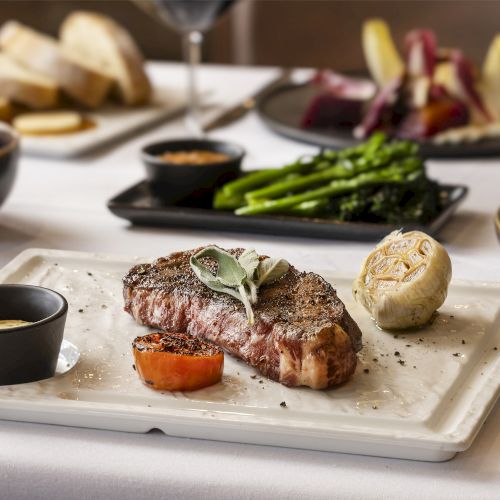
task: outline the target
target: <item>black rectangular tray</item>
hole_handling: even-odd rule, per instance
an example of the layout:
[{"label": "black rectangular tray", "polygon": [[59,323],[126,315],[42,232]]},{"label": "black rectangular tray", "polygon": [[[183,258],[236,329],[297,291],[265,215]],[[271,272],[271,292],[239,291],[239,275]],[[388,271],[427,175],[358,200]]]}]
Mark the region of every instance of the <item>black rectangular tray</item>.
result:
[{"label": "black rectangular tray", "polygon": [[[114,197],[106,204],[112,213],[137,225],[188,228],[216,231],[229,231],[243,233],[254,233],[285,236],[368,241],[380,239],[393,230],[402,229],[399,225],[359,222],[345,222],[326,219],[272,215],[258,216],[237,216],[230,212],[217,211],[210,208],[176,204],[168,204],[154,196],[147,181],[142,181]],[[448,194],[447,201],[440,214],[428,224],[409,224],[404,226],[404,230],[420,230],[435,236],[451,216],[468,192],[468,187],[455,185],[441,185],[442,190]]]}]

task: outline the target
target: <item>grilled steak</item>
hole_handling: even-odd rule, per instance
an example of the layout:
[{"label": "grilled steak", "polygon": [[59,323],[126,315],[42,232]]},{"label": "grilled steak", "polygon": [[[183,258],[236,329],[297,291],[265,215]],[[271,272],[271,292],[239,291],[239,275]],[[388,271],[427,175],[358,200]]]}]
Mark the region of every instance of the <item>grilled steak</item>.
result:
[{"label": "grilled steak", "polygon": [[[255,323],[250,327],[242,304],[231,296],[213,291],[200,282],[191,269],[189,262],[191,256],[198,252],[200,248],[194,250],[174,253],[153,263],[134,266],[124,278],[125,309],[141,324],[172,331],[184,332],[210,340],[231,354],[242,359],[268,377],[289,386],[305,386],[321,389],[346,381],[356,369],[356,353],[361,347],[361,332],[330,284],[317,274],[300,272],[293,267],[277,281],[262,286],[259,290],[259,301],[254,307]],[[243,250],[234,248],[230,253],[239,257]],[[217,266],[208,259],[204,264]]]}]

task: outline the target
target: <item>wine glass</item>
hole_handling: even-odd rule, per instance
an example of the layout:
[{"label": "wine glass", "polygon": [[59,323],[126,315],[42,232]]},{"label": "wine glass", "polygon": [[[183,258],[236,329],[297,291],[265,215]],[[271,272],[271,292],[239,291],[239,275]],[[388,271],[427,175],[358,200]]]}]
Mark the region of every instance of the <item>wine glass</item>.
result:
[{"label": "wine glass", "polygon": [[187,64],[188,74],[188,84],[187,88],[188,106],[186,118],[186,126],[194,137],[203,137],[203,128],[201,123],[200,100],[197,82],[197,68],[201,60],[201,51],[204,35],[212,26],[217,18],[222,15],[236,0],[135,0],[135,3],[154,17],[159,19],[173,28],[181,34],[183,38],[184,57]]}]

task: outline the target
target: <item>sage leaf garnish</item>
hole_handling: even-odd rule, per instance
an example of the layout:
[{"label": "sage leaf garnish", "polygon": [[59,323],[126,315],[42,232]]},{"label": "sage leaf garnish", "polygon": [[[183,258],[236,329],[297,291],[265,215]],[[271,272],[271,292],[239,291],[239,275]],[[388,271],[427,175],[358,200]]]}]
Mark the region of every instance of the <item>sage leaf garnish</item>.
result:
[{"label": "sage leaf garnish", "polygon": [[[251,249],[245,250],[238,259],[224,250],[214,246],[208,246],[190,258],[190,266],[199,280],[212,290],[230,295],[243,303],[249,324],[254,325],[254,316],[252,305],[257,303],[258,297],[258,288],[263,284],[275,281],[288,271],[290,265],[283,259],[274,259],[268,258],[261,261],[255,250]],[[212,270],[201,262],[201,258],[210,258],[217,262],[218,266],[214,276]]]},{"label": "sage leaf garnish", "polygon": [[257,268],[259,264],[259,257],[254,249],[246,249],[241,255],[238,259],[239,264],[243,267],[246,273],[249,280],[253,280],[254,275]]},{"label": "sage leaf garnish", "polygon": [[[191,266],[201,281],[205,282],[201,275],[206,279],[214,280],[230,287],[239,287],[244,281],[247,276],[246,272],[234,257],[230,254],[214,246],[210,246],[203,249],[190,259]],[[217,272],[214,278],[210,269],[202,264],[199,260],[204,257],[209,257],[216,261],[218,265]],[[192,267],[194,263],[195,268]],[[196,271],[198,270],[200,274]]]},{"label": "sage leaf garnish", "polygon": [[247,275],[246,285],[248,286],[250,293],[250,304],[256,304],[257,300],[257,288],[253,280],[254,276],[259,264],[259,257],[254,249],[246,249],[241,255],[238,259],[238,261],[243,268],[244,268]]},{"label": "sage leaf garnish", "polygon": [[289,263],[283,259],[279,259],[269,258],[260,262],[258,267],[257,276],[256,286],[259,287],[263,284],[272,282],[277,280],[287,272],[289,268]]}]

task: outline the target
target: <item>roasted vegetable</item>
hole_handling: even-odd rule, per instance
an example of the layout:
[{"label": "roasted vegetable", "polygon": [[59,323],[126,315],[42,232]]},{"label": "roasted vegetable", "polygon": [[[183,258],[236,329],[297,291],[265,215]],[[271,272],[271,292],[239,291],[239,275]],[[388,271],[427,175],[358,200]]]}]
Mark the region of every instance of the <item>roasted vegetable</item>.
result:
[{"label": "roasted vegetable", "polygon": [[414,158],[408,158],[392,164],[386,167],[362,173],[356,176],[344,179],[333,180],[326,186],[272,200],[257,201],[249,205],[239,208],[234,212],[238,215],[253,215],[271,213],[280,213],[285,209],[299,204],[303,202],[329,197],[339,196],[345,193],[352,192],[363,187],[371,185],[391,183],[403,183],[410,179],[412,175],[423,168],[421,160]]},{"label": "roasted vegetable", "polygon": [[398,329],[420,326],[428,322],[434,313],[444,302],[451,277],[451,261],[444,247],[425,233],[414,231],[404,234],[399,231],[395,231],[387,236],[368,256],[363,263],[360,274],[353,284],[353,292],[355,299],[367,309],[381,328]]},{"label": "roasted vegetable", "polygon": [[370,79],[349,77],[329,70],[322,70],[317,73],[311,83],[317,88],[318,93],[312,100],[306,110],[302,119],[301,128],[345,127],[352,128],[360,122],[366,105],[376,92],[376,86]]},{"label": "roasted vegetable", "polygon": [[223,351],[212,343],[203,340],[183,333],[153,333],[135,339],[132,344],[136,370],[142,381],[151,388],[159,390],[178,391],[186,391],[195,390],[212,385],[220,381],[222,377],[224,357]]},{"label": "roasted vegetable", "polygon": [[281,169],[253,172],[240,179],[228,183],[215,193],[213,205],[216,210],[235,210],[237,215],[277,214],[329,218],[340,220],[399,223],[414,222],[427,222],[433,219],[440,210],[440,191],[438,185],[426,178],[424,165],[418,154],[418,145],[408,141],[396,141],[388,142],[383,134],[376,133],[367,141],[355,147],[339,151],[323,151],[318,155],[302,159]]},{"label": "roasted vegetable", "polygon": [[409,112],[400,123],[398,129],[398,136],[402,138],[411,139],[422,139],[431,137],[442,131],[452,128],[464,126],[469,122],[470,116],[469,110],[465,104],[457,99],[447,97],[443,97],[432,101],[425,105]]}]

